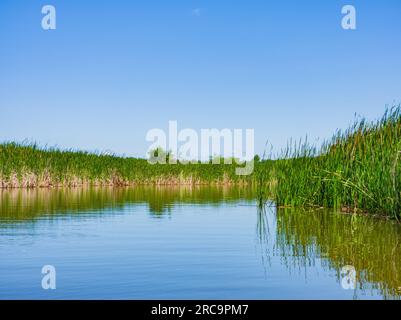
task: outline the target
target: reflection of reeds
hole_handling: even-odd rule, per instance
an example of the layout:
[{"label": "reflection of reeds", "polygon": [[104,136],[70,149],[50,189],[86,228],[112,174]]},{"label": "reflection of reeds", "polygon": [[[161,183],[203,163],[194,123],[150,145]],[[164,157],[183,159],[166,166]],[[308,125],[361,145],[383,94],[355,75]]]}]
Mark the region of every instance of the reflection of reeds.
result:
[{"label": "reflection of reeds", "polygon": [[266,208],[266,204],[265,203],[261,203],[259,202],[257,206],[257,232],[258,238],[260,242],[267,242],[269,237],[269,226],[267,218]]},{"label": "reflection of reeds", "polygon": [[[266,264],[270,265],[271,258],[270,245],[270,241],[272,236],[270,232],[269,219],[269,213],[272,213],[269,211],[272,207],[265,200],[261,201],[261,199],[257,199],[257,216],[256,233],[258,241],[261,251],[262,262],[265,267]],[[270,216],[271,220],[273,217],[273,213]]]},{"label": "reflection of reeds", "polygon": [[400,241],[401,225],[389,221],[354,215],[347,215],[328,212],[324,210],[304,211],[292,209],[277,209],[277,239],[275,245],[276,249],[281,256],[286,257],[283,261],[291,268],[297,265],[301,271],[307,266],[313,264],[318,258],[322,258],[323,263],[326,267],[335,269],[339,278],[341,268],[347,265],[353,266],[357,272],[358,289],[364,290],[377,289],[385,298],[401,298],[401,245]]},{"label": "reflection of reeds", "polygon": [[104,209],[116,207],[122,207],[127,204],[134,203],[144,203],[148,204],[151,212],[155,214],[162,214],[176,203],[193,203],[217,205],[242,199],[246,199],[250,201],[254,199],[254,194],[251,188],[232,187],[198,186],[157,186],[153,187],[149,186],[138,186],[136,187],[117,187],[66,188],[56,189],[12,189],[0,190],[0,219],[15,220],[21,220],[32,219],[39,216],[63,213],[77,213]]}]

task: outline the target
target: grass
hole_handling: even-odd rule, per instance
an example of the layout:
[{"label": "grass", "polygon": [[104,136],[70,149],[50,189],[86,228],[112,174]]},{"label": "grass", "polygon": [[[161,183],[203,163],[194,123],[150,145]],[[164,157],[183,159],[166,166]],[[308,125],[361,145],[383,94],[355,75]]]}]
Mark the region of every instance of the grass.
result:
[{"label": "grass", "polygon": [[345,211],[366,211],[373,213],[383,214],[396,219],[400,219],[401,207],[400,187],[401,171],[400,164],[401,138],[401,107],[397,106],[387,110],[383,117],[379,121],[369,123],[363,119],[358,121],[346,131],[335,134],[332,139],[326,142],[319,148],[311,146],[307,143],[301,143],[297,145],[288,147],[283,158],[275,162],[274,167],[277,184],[273,195],[278,205],[332,207],[339,208]]},{"label": "grass", "polygon": [[6,188],[21,187],[45,187],[60,186],[107,185],[120,186],[140,184],[208,184],[246,183],[246,178],[242,179],[235,175],[235,165],[229,166],[223,164],[217,165],[209,163],[205,163],[166,165],[152,165],[145,159],[119,157],[112,155],[106,155],[70,150],[61,150],[53,148],[44,149],[32,144],[5,143],[0,145],[0,187]]},{"label": "grass", "polygon": [[318,148],[306,142],[290,143],[277,160],[256,161],[254,173],[247,177],[235,175],[235,165],[230,165],[205,163],[166,165],[151,165],[144,159],[128,158],[70,150],[61,150],[54,148],[43,149],[34,144],[0,143],[0,188],[23,187],[41,187],[98,185],[120,186],[142,184],[168,185],[221,184],[251,184],[257,186],[258,199],[273,199],[278,206],[332,207],[351,212],[363,211],[380,214],[396,219],[401,217],[400,153],[401,149],[401,106],[394,106],[386,111],[383,117],[374,123],[361,119],[344,132],[340,131]]}]

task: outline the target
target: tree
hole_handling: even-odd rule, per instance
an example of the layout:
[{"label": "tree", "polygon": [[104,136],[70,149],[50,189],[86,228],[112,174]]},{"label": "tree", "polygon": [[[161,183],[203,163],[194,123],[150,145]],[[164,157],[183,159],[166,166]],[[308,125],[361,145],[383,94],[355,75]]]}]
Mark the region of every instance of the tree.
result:
[{"label": "tree", "polygon": [[149,162],[153,164],[159,163],[160,164],[164,164],[169,163],[170,159],[172,159],[172,152],[170,151],[165,151],[163,148],[159,147],[155,148],[157,149],[153,149],[148,152],[149,156]]}]

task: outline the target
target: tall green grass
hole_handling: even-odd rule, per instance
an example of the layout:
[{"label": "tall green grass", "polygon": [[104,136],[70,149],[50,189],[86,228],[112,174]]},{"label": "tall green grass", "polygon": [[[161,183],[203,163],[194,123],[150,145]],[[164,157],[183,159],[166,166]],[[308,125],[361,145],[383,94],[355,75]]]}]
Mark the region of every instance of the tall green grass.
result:
[{"label": "tall green grass", "polygon": [[381,214],[397,219],[401,218],[401,169],[400,165],[401,137],[401,106],[394,106],[386,111],[383,117],[375,122],[368,122],[364,119],[357,121],[348,129],[343,132],[339,131],[329,140],[319,147],[311,145],[307,142],[290,143],[277,160],[259,160],[255,162],[254,174],[247,176],[236,176],[235,171],[236,165],[201,163],[165,165],[159,164],[151,165],[145,159],[129,158],[70,150],[61,150],[53,148],[42,149],[35,144],[0,143],[0,187],[36,187],[98,185],[108,185],[119,186],[137,184],[253,184],[258,186],[257,195],[259,199],[272,199],[280,206],[334,207],[347,211],[362,211]]},{"label": "tall green grass", "polygon": [[231,165],[204,163],[199,163],[167,165],[159,164],[152,165],[145,159],[129,158],[70,150],[61,150],[54,148],[42,148],[35,144],[0,143],[0,187],[40,187],[63,186],[96,185],[108,185],[119,186],[135,184],[173,184],[234,183],[242,183],[252,178],[241,178],[235,174],[236,165]]},{"label": "tall green grass", "polygon": [[280,160],[276,161],[274,165],[277,183],[274,192],[276,202],[280,205],[332,207],[337,207],[349,211],[357,211],[361,210],[376,213],[384,214],[398,219],[401,213],[400,181],[401,175],[400,159],[401,145],[401,106],[394,106],[386,111],[383,117],[375,122],[368,122],[364,119],[357,121],[350,128],[343,132],[337,132],[330,141],[326,141],[319,149],[306,143],[299,143],[288,147]]}]

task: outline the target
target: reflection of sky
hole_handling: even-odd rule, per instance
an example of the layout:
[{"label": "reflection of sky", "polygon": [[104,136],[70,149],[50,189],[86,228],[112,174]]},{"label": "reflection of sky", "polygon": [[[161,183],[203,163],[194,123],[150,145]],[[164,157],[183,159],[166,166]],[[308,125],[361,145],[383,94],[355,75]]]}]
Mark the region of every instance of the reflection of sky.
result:
[{"label": "reflection of sky", "polygon": [[149,144],[145,140],[146,132],[152,128],[167,129],[168,120],[178,120],[178,128],[255,128],[257,153],[261,153],[267,139],[280,149],[290,137],[299,138],[308,134],[311,140],[328,137],[339,127],[344,128],[351,122],[355,113],[375,118],[381,115],[386,104],[401,100],[399,86],[401,37],[400,0],[353,0],[357,13],[357,31],[341,30],[341,9],[343,1],[247,1],[156,1],[52,1],[57,10],[57,31],[41,30],[41,1],[0,1],[0,112],[0,140],[22,140],[27,138],[45,144],[76,148],[108,150],[143,157]]}]

